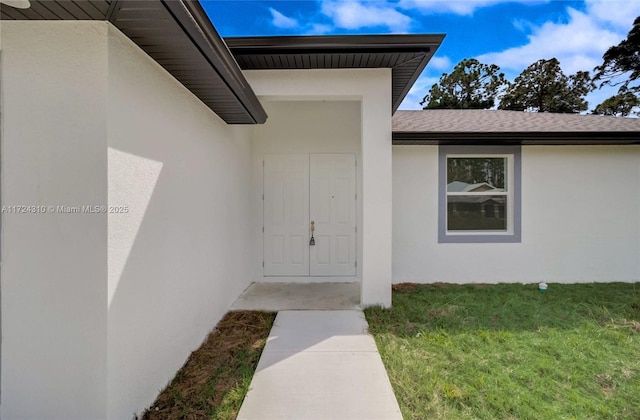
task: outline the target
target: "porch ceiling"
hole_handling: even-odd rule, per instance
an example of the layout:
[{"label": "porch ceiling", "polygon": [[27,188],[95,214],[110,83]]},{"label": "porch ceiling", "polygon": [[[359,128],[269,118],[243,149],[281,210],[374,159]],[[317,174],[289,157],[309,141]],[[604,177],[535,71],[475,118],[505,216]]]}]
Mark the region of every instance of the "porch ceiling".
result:
[{"label": "porch ceiling", "polygon": [[241,68],[249,70],[280,69],[330,69],[353,68],[392,68],[392,109],[394,113],[443,40],[445,35],[350,35],[348,36],[288,36],[266,37],[239,37],[225,38],[225,41]]},{"label": "porch ceiling", "polygon": [[263,123],[267,116],[260,103],[220,37],[197,0],[30,0],[31,7],[24,9],[19,9],[4,5],[0,5],[0,20],[108,20],[155,60],[226,122],[232,124],[246,124]]}]

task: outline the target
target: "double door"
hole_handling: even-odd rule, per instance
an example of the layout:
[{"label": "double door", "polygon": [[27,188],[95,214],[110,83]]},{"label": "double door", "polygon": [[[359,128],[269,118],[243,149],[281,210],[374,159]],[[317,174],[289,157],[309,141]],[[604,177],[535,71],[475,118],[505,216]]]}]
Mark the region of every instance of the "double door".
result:
[{"label": "double door", "polygon": [[356,183],[355,154],[270,154],[264,156],[264,194],[263,199],[264,213],[264,276],[356,276]]}]

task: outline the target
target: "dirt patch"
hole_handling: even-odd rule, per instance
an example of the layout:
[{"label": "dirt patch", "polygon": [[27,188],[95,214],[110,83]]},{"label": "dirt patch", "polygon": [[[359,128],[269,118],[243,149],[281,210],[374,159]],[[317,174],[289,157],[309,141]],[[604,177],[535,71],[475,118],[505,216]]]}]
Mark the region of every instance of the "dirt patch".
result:
[{"label": "dirt patch", "polygon": [[399,283],[397,284],[393,284],[391,289],[395,292],[400,293],[408,293],[415,292],[419,287],[420,289],[421,285],[416,283]]},{"label": "dirt patch", "polygon": [[[176,419],[199,419],[212,417],[234,419],[236,415],[246,391],[238,388],[246,387],[254,371],[274,320],[276,314],[254,311],[228,312],[210,334],[200,348],[193,352],[185,364],[142,417],[145,420]],[[221,414],[221,407],[226,404],[223,410]]]}]

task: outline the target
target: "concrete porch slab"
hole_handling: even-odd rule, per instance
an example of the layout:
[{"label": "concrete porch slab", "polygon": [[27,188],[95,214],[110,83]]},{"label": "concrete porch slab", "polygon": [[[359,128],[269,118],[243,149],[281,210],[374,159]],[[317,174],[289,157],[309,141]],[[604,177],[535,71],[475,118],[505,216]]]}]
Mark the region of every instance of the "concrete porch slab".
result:
[{"label": "concrete porch slab", "polygon": [[344,310],[360,308],[360,282],[350,283],[252,283],[238,298],[231,306],[231,310],[261,310],[270,311],[293,310]]},{"label": "concrete porch slab", "polygon": [[362,312],[358,310],[339,311],[283,311],[278,314],[249,389],[237,418],[241,420],[293,419],[370,420],[387,420],[402,419],[400,410],[372,336],[367,333],[367,323]]}]

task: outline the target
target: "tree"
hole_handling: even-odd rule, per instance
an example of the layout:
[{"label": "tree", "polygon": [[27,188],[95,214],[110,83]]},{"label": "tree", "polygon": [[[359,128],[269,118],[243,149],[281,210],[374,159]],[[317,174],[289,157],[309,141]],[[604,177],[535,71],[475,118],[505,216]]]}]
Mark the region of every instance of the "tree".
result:
[{"label": "tree", "polygon": [[576,113],[587,109],[589,103],[583,98],[596,87],[591,80],[588,72],[580,71],[573,75],[567,77],[563,72],[557,59],[553,58],[548,60],[542,59],[534,63],[524,70],[509,86],[499,105],[499,109],[559,113]]},{"label": "tree", "polygon": [[438,83],[433,85],[428,93],[420,104],[426,109],[486,109],[494,106],[496,96],[506,83],[503,73],[499,73],[500,68],[496,65],[485,65],[474,59],[464,59],[455,66],[451,74],[443,74]]},{"label": "tree", "polygon": [[501,188],[505,187],[504,177],[505,173],[505,160],[502,158],[496,158],[488,157],[486,158],[456,158],[448,159],[447,168],[447,183],[457,181],[469,184],[475,184],[487,182],[494,187]]},{"label": "tree", "polygon": [[[634,20],[633,26],[626,38],[617,45],[609,48],[603,56],[603,64],[595,68],[594,81],[600,81],[600,87],[607,85],[616,86],[621,85],[619,93],[623,93],[628,90],[634,92],[640,91],[640,85],[632,87],[628,86],[632,82],[640,79],[640,16]],[[625,81],[619,81],[626,73],[630,73]]]},{"label": "tree", "polygon": [[593,110],[593,114],[602,115],[626,117],[633,113],[633,109],[640,106],[640,99],[634,93],[627,91],[622,92],[605,100]]}]

